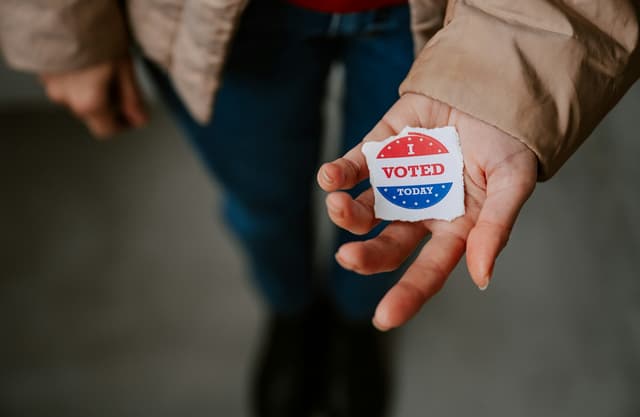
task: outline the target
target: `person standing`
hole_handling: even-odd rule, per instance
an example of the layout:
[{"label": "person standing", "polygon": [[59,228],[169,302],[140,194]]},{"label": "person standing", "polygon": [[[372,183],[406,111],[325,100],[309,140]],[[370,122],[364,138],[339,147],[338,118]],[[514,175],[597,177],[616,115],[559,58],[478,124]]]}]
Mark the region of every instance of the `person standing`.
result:
[{"label": "person standing", "polygon": [[[638,77],[638,8],[634,1],[586,2],[541,0],[503,1],[411,0],[410,11],[403,2],[370,1],[252,0],[184,1],[128,0],[124,10],[116,0],[12,1],[0,4],[0,34],[5,55],[14,67],[39,73],[51,98],[70,107],[98,137],[147,121],[130,65],[128,29],[139,44],[163,96],[205,163],[224,185],[227,219],[248,252],[256,280],[273,315],[257,379],[256,408],[257,415],[308,415],[319,400],[324,408],[348,415],[384,415],[387,402],[382,342],[366,321],[383,331],[402,325],[440,288],[465,251],[470,275],[480,289],[488,287],[496,257],[505,244],[520,209],[537,183],[553,175]],[[459,132],[465,164],[466,215],[450,223],[438,221],[378,224],[372,211],[372,193],[363,181],[368,176],[359,141],[383,140],[408,125],[422,127],[455,126]],[[318,182],[327,193],[328,216],[340,227],[336,258],[323,287],[316,286],[310,256],[313,243],[309,198],[321,128],[320,107],[328,66],[339,59],[346,67],[343,144],[344,156],[319,168]],[[394,273],[430,233],[431,237],[398,282]],[[357,243],[346,231],[366,235]],[[364,279],[356,274],[375,274]]]}]

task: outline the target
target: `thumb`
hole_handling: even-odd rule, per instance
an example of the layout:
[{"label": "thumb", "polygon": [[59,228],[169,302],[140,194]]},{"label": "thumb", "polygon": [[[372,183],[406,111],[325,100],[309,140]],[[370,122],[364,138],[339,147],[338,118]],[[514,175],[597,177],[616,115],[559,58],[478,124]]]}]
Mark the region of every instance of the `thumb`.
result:
[{"label": "thumb", "polygon": [[118,70],[118,75],[117,86],[120,103],[119,103],[121,111],[126,120],[134,127],[140,127],[147,123],[149,117],[144,105],[142,95],[137,82],[131,59],[127,59],[120,66]]}]

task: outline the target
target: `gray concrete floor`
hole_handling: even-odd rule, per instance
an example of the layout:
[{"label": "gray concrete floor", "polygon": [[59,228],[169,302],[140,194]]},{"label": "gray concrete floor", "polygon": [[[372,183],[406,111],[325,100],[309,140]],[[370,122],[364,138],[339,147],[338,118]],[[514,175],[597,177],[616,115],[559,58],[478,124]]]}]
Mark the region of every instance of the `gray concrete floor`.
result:
[{"label": "gray concrete floor", "polygon": [[[5,108],[0,111],[0,260],[0,417],[247,416],[246,385],[261,315],[259,299],[249,284],[241,253],[217,216],[218,192],[164,113],[158,110],[150,127],[103,144],[91,140],[83,128],[62,111]],[[508,247],[500,258],[490,290],[482,294],[471,283],[464,268],[458,268],[444,290],[398,335],[396,403],[393,415],[445,417],[548,416],[640,417],[640,216],[638,115],[640,88],[635,88],[556,178],[540,186],[523,212]]]}]

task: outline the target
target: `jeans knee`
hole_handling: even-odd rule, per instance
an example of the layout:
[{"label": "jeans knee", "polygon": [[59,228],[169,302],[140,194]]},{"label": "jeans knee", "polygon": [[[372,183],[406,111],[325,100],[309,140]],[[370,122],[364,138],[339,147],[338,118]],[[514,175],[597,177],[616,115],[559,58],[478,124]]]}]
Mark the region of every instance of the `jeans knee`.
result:
[{"label": "jeans knee", "polygon": [[291,241],[295,244],[300,244],[299,240],[307,237],[311,229],[311,217],[309,207],[298,205],[282,206],[261,202],[247,200],[241,201],[237,199],[229,198],[225,205],[224,214],[229,225],[233,231],[242,241],[251,245],[268,246],[277,244],[287,246]]}]

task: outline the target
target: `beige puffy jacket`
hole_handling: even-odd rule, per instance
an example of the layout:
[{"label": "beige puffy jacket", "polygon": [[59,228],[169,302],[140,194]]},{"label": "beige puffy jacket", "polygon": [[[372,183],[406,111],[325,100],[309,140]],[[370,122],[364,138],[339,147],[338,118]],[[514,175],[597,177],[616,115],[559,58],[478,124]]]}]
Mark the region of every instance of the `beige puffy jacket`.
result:
[{"label": "beige puffy jacket", "polygon": [[[400,88],[400,93],[415,92],[440,100],[495,126],[519,139],[535,152],[540,162],[539,178],[544,180],[554,174],[640,75],[638,56],[640,4],[632,0],[410,0],[417,59]],[[31,0],[0,0],[0,42],[7,61],[15,68],[41,73],[65,71],[126,54],[129,47],[129,29],[146,55],[168,71],[180,95],[195,118],[202,122],[209,120],[226,53],[247,0]]]}]

